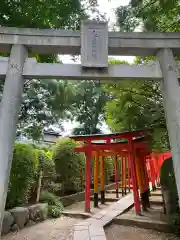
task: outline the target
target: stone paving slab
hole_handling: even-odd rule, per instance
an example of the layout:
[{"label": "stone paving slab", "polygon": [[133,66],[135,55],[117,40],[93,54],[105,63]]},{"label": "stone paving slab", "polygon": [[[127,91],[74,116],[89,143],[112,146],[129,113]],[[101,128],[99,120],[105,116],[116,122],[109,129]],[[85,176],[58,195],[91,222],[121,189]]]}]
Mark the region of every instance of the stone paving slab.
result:
[{"label": "stone paving slab", "polygon": [[65,216],[72,217],[74,217],[82,219],[82,218],[85,219],[90,218],[92,215],[92,213],[86,213],[81,211],[77,211],[67,210],[68,211],[64,210],[62,214]]},{"label": "stone paving slab", "polygon": [[104,227],[111,222],[116,217],[121,214],[128,208],[133,205],[133,194],[128,194],[128,195],[121,199],[115,203],[93,215],[92,217],[73,226],[73,236],[72,240],[106,240],[106,236],[104,231]]}]

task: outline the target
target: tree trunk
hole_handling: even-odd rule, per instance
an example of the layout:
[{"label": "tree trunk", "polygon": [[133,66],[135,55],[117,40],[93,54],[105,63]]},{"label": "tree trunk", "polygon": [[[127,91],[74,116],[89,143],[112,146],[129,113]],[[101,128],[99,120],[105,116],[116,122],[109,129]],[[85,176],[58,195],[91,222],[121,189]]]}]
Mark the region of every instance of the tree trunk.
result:
[{"label": "tree trunk", "polygon": [[40,198],[41,187],[42,183],[43,172],[41,169],[39,173],[38,183],[37,190],[36,203],[38,203]]}]

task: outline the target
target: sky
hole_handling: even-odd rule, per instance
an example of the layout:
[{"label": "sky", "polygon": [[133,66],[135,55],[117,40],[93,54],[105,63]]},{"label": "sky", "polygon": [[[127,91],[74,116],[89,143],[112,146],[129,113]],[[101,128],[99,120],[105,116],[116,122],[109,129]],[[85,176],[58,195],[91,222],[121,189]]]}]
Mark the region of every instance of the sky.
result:
[{"label": "sky", "polygon": [[[114,11],[118,6],[123,5],[128,5],[129,1],[130,0],[98,0],[98,3],[100,12],[105,13],[106,13],[107,18],[109,21],[109,29],[116,23],[116,19]],[[64,131],[63,135],[69,135],[71,132],[73,128],[77,126],[77,123],[75,122],[64,122],[63,127],[64,125]],[[69,55],[62,55],[64,56],[60,56],[60,58],[64,64],[67,63],[74,63],[71,56]],[[118,56],[114,57],[113,55],[113,58],[121,60],[125,60],[131,63],[134,59],[134,57],[132,56]],[[109,130],[105,124],[103,127],[103,131],[107,133],[109,132]]]}]

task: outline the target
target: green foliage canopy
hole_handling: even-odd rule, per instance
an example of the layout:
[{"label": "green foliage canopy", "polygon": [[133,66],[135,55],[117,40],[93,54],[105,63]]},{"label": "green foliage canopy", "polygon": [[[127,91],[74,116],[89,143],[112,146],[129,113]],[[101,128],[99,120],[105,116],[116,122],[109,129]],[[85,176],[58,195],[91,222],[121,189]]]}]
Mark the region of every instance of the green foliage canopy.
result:
[{"label": "green foliage canopy", "polygon": [[[105,107],[107,116],[107,123],[110,127],[112,131],[133,131],[143,129],[149,129],[153,130],[153,143],[152,147],[156,149],[161,149],[166,150],[170,147],[167,138],[167,133],[165,120],[163,106],[163,101],[160,89],[160,83],[156,81],[152,80],[145,81],[137,80],[125,80],[114,83],[111,83],[104,85],[105,90],[107,91],[111,98],[107,103]],[[120,61],[116,61],[116,65],[117,64],[125,63]]]},{"label": "green foliage canopy", "polygon": [[74,85],[75,96],[73,105],[75,110],[74,113],[75,120],[79,123],[78,127],[74,129],[73,134],[76,135],[96,134],[101,133],[100,127],[102,123],[104,120],[105,115],[104,106],[108,98],[108,94],[104,91],[101,85],[100,81],[94,80],[82,80],[84,81],[80,81],[76,82],[75,87]]},{"label": "green foliage canopy", "polygon": [[[0,26],[13,27],[39,28],[64,29],[79,29],[81,20],[88,17],[87,13],[94,12],[98,15],[97,8],[97,0],[50,0],[52,1],[44,0],[11,0],[13,1],[5,0],[1,0],[0,17]],[[36,140],[37,140],[41,137],[43,129],[51,124],[55,124],[61,127],[61,120],[65,118],[71,104],[67,98],[71,97],[71,91],[66,81],[47,80],[41,81],[34,79],[32,80],[26,80],[24,90],[23,101],[19,118],[18,131],[17,135],[25,135]],[[57,55],[33,55],[29,53],[30,57],[36,57],[38,62],[59,62]],[[0,98],[2,94],[3,82],[0,82]]]},{"label": "green foliage canopy", "polygon": [[119,27],[121,31],[133,31],[140,26],[144,31],[159,32],[179,32],[180,27],[179,23],[180,21],[179,17],[179,13],[180,9],[179,0],[163,1],[165,0],[131,0],[128,6],[121,6],[116,9],[117,22]]}]

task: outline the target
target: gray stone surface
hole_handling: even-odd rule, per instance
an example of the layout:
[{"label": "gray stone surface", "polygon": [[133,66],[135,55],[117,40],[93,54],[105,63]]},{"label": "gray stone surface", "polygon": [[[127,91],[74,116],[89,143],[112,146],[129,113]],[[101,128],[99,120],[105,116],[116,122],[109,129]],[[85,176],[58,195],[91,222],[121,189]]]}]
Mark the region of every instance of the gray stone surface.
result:
[{"label": "gray stone surface", "polygon": [[[154,78],[155,79],[162,79],[162,73],[158,62],[156,61],[151,65],[130,65],[126,64],[116,65],[109,65],[107,70],[100,71],[94,68],[87,71],[82,71],[82,66],[79,64],[70,64],[66,65],[66,64],[37,63],[32,61],[29,58],[24,65],[23,74],[24,78],[30,79],[34,78],[45,79],[52,77],[59,79],[65,79],[69,78],[74,79],[97,79],[106,80],[115,79],[115,80],[132,78],[135,79],[141,79],[146,80]],[[8,62],[4,61],[0,61],[0,76],[2,79],[5,78],[8,66]],[[180,78],[179,70],[180,66],[179,61],[178,63],[177,70],[178,74],[178,78]]]},{"label": "gray stone surface", "polygon": [[108,23],[106,22],[99,22],[86,20],[82,22],[81,29],[81,63],[83,67],[90,67],[101,68],[108,67]]},{"label": "gray stone surface", "polygon": [[[28,54],[26,47],[22,45],[11,45],[11,51],[9,60],[8,65],[9,63],[9,67],[7,71],[3,90],[3,94],[1,100],[1,106],[0,113],[1,111],[0,124],[0,174],[1,178],[0,183],[0,216],[4,214],[3,213],[5,206],[6,199],[8,188],[9,177],[11,168],[12,158],[13,154],[10,154],[13,152],[15,137],[16,139],[16,131],[18,116],[20,110],[22,98],[24,84],[24,80],[22,76],[23,68],[25,60]],[[4,220],[0,217],[0,231],[1,233],[2,220]]]},{"label": "gray stone surface", "polygon": [[27,224],[26,222],[26,227],[28,227],[32,226],[36,224],[33,220],[29,219],[31,220],[28,220]]},{"label": "gray stone surface", "polygon": [[[82,79],[98,79],[105,80],[118,79],[116,80],[122,79],[126,79],[130,78],[147,80],[152,78],[157,79],[162,79],[162,74],[158,63],[156,62],[152,65],[130,65],[126,64],[118,65],[109,65],[107,69],[98,70],[94,68],[82,71],[82,66],[79,64],[70,64],[66,65],[66,64],[35,63],[31,63],[27,62],[24,67],[23,76],[30,79],[34,78],[45,79],[52,77],[56,77],[58,79],[66,79],[68,78],[81,80]],[[2,72],[1,76],[3,77],[5,72],[4,67],[6,69],[7,64],[5,62],[1,62],[0,68]]]},{"label": "gray stone surface", "polygon": [[47,219],[48,215],[48,204],[46,203],[38,203],[40,204],[36,204],[29,207],[29,213],[30,219],[36,222],[43,221],[46,219]]},{"label": "gray stone surface", "polygon": [[2,235],[6,234],[10,231],[12,226],[14,222],[14,219],[10,212],[6,211],[5,210],[4,215],[2,226]]},{"label": "gray stone surface", "polygon": [[180,89],[178,79],[178,75],[174,58],[172,50],[167,48],[163,49],[160,49],[157,53],[157,60],[159,60],[160,65],[163,75],[163,79],[161,83],[161,87],[163,99],[165,113],[168,132],[169,140],[172,152],[172,157],[173,161],[174,171],[176,181],[177,189],[179,200],[180,202],[180,161],[179,163],[180,155],[180,116],[179,112],[180,106]]},{"label": "gray stone surface", "polygon": [[22,229],[25,225],[27,222],[29,218],[29,212],[28,208],[22,207],[17,207],[15,208],[10,210],[11,213],[14,218],[15,223],[19,226],[20,229]]},{"label": "gray stone surface", "polygon": [[13,233],[14,232],[18,232],[20,228],[19,227],[17,224],[14,224],[11,229]]},{"label": "gray stone surface", "polygon": [[[81,43],[80,36],[80,31],[60,30],[44,29],[34,29],[14,28],[0,27],[0,52],[10,51],[11,46],[14,44],[21,44],[26,45],[31,48],[32,53],[49,53],[53,54],[54,53],[76,55],[80,55],[80,47]],[[172,48],[175,55],[180,55],[180,33],[147,33],[135,32],[131,33],[115,32],[109,32],[108,46],[109,48],[109,55],[136,56],[151,56],[155,55],[158,49],[163,48]]]}]

